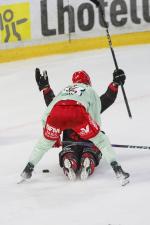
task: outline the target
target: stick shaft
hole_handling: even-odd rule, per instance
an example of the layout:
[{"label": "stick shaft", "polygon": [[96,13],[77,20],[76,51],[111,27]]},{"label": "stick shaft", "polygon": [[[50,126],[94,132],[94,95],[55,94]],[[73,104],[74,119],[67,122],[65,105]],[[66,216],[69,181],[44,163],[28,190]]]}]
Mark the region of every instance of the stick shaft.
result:
[{"label": "stick shaft", "polygon": [[[103,22],[105,26],[106,30],[107,37],[109,45],[112,55],[116,70],[118,70],[119,69],[117,61],[114,50],[112,46],[112,44],[111,37],[109,33],[108,26],[107,22],[105,21],[104,12],[100,2],[99,0],[99,7],[102,17]],[[126,94],[125,90],[123,86],[123,84],[121,84],[121,88],[123,95],[127,110],[129,117],[132,118],[131,110],[130,109]]]},{"label": "stick shaft", "polygon": [[112,147],[127,148],[136,149],[150,149],[150,146],[145,146],[131,145],[122,145],[116,144],[112,144]]},{"label": "stick shaft", "polygon": [[[72,146],[76,146],[78,145],[80,146],[91,147],[95,145],[91,142],[86,141],[84,142],[85,141],[81,142],[83,141],[79,142],[65,141],[61,142],[67,146],[67,147],[70,146],[70,147]],[[150,146],[133,145],[128,145],[116,144],[112,144],[112,147],[123,148],[139,149],[143,149],[147,150],[145,149],[150,149]]]}]

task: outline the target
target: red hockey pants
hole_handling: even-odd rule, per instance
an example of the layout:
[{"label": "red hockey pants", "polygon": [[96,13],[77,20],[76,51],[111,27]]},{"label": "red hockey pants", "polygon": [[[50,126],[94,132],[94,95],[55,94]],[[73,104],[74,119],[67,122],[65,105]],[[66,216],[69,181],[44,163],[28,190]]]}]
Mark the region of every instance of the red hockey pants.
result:
[{"label": "red hockey pants", "polygon": [[44,135],[46,139],[53,140],[57,140],[59,137],[62,131],[66,129],[71,129],[73,130],[80,135],[81,138],[85,139],[89,139],[93,137],[98,133],[100,129],[97,123],[92,119],[90,115],[86,112],[85,107],[76,101],[72,100],[61,100],[55,104],[48,117],[47,118],[46,124],[44,130]]}]

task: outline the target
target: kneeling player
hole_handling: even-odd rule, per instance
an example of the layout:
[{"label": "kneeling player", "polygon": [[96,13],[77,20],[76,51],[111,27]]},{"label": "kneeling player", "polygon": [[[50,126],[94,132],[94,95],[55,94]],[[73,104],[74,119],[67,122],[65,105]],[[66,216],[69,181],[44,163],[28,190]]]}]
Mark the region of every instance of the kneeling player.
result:
[{"label": "kneeling player", "polygon": [[[100,161],[102,157],[102,153],[101,152],[92,142],[83,140],[79,136],[78,138],[78,142],[77,140],[75,141],[72,137],[71,141],[62,142],[62,146],[63,146],[62,150],[59,154],[59,159],[60,165],[63,169],[64,170],[64,174],[71,180],[75,180],[78,173],[81,179],[82,180],[86,180],[89,175],[93,174],[94,171],[96,166],[98,166]],[[74,133],[74,136],[78,136],[75,132],[71,130],[68,130],[64,132],[65,136],[67,131],[68,136],[67,136],[69,140],[71,135]]]}]

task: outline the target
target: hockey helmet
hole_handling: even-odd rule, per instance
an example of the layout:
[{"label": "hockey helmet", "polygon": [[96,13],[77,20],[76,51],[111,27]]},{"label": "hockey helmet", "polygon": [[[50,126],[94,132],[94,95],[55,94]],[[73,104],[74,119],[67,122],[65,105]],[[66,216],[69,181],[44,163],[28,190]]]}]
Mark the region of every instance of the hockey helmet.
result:
[{"label": "hockey helmet", "polygon": [[91,81],[89,75],[84,71],[77,71],[73,74],[72,78],[72,82],[75,83],[81,83],[86,84],[91,86]]}]

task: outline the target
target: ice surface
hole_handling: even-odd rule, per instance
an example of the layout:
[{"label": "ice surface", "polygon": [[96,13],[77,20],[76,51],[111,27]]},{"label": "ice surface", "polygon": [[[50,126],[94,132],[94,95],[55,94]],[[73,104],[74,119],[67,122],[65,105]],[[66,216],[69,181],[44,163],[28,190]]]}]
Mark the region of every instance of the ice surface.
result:
[{"label": "ice surface", "polygon": [[[130,184],[122,188],[116,179],[112,170],[108,164],[103,160],[94,173],[87,181],[82,182],[78,180],[74,182],[69,182],[63,174],[62,170],[58,164],[58,154],[61,149],[54,149],[49,151],[43,158],[37,166],[32,178],[29,182],[18,185],[17,182],[21,173],[36,142],[42,131],[40,119],[46,107],[43,100],[42,94],[38,91],[34,76],[34,71],[37,66],[42,70],[48,69],[50,83],[56,94],[67,84],[71,82],[71,75],[75,70],[84,69],[91,75],[93,86],[99,95],[103,94],[112,78],[112,72],[114,69],[113,61],[109,49],[104,49],[79,53],[45,57],[22,61],[0,64],[0,166],[0,224],[3,225],[142,225],[150,225],[150,215],[149,211],[150,203],[150,150],[125,149],[117,148],[115,150],[122,167],[131,174]],[[133,119],[129,119],[123,98],[121,90],[114,105],[107,110],[102,116],[102,128],[108,135],[113,144],[150,145],[149,131],[150,121],[150,45],[135,46],[116,48],[115,51],[117,60],[120,68],[125,70],[127,77],[125,89],[133,117]],[[51,172],[45,175],[41,171],[46,168]]]}]

